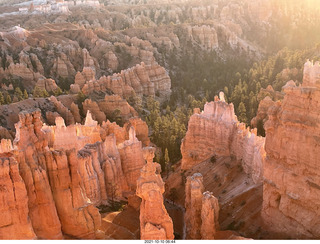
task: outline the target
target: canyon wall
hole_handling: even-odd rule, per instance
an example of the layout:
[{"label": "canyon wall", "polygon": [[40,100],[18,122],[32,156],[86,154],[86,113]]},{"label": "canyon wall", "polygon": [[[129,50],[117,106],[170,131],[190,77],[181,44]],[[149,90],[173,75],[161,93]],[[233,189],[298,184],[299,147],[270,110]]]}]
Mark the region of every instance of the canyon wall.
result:
[{"label": "canyon wall", "polygon": [[295,238],[320,238],[319,194],[320,184],[320,171],[318,165],[320,157],[319,145],[320,141],[320,111],[319,113],[320,91],[319,66],[318,62],[314,65],[308,61],[305,65],[303,83],[301,87],[296,87],[294,83],[289,82],[283,89],[286,94],[282,102],[278,101],[268,111],[269,119],[265,124],[266,136],[265,148],[267,155],[264,165],[263,202],[262,217],[264,221],[265,227],[275,233],[281,234],[286,237]]},{"label": "canyon wall", "polygon": [[201,113],[195,112],[190,118],[188,125],[188,130],[185,137],[182,141],[181,148],[182,158],[181,169],[188,169],[214,156],[235,156],[237,159],[242,161],[242,165],[246,173],[250,175],[255,182],[259,182],[262,181],[262,164],[265,158],[264,145],[264,138],[256,136],[256,130],[250,130],[242,123],[240,123],[234,113],[233,104],[226,104],[221,93],[221,100],[217,99],[216,101],[205,104],[204,109]]}]

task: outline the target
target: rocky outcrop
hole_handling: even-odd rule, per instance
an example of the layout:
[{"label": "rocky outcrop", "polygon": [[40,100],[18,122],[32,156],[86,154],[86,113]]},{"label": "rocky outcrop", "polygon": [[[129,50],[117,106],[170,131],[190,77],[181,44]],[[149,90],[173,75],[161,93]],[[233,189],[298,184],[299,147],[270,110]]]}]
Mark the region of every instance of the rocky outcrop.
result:
[{"label": "rocky outcrop", "polygon": [[24,182],[21,177],[19,173],[19,169],[17,161],[14,157],[0,155],[0,224],[0,239],[32,239],[37,238],[33,230],[30,219],[28,214],[29,210],[28,207],[28,198],[26,188]]},{"label": "rocky outcrop", "polygon": [[185,188],[186,197],[185,202],[185,208],[186,210],[185,214],[186,234],[186,239],[215,239],[216,232],[220,230],[219,220],[219,204],[217,198],[214,197],[212,193],[208,191],[204,192],[203,179],[202,175],[200,173],[196,173],[191,176],[188,176]]},{"label": "rocky outcrop", "polygon": [[118,69],[119,63],[117,56],[111,51],[109,51],[107,57],[108,62],[108,66],[112,71],[116,71]]},{"label": "rocky outcrop", "polygon": [[145,161],[143,157],[142,144],[136,137],[135,132],[133,127],[131,127],[129,131],[129,139],[118,145],[118,148],[120,155],[122,165],[122,169],[130,189],[134,191],[136,188],[136,183],[140,175],[140,171],[143,166],[145,165]]},{"label": "rocky outcrop", "polygon": [[308,69],[304,71],[304,75],[302,87],[297,87],[291,82],[284,87],[285,96],[282,102],[278,101],[274,106],[269,109],[269,120],[265,123],[266,137],[265,149],[267,154],[266,161],[264,165],[263,202],[262,217],[264,221],[265,227],[275,233],[280,233],[286,237],[302,239],[303,238],[319,238],[320,234],[319,202],[320,174],[318,164],[320,156],[319,148],[320,136],[320,125],[319,100],[320,102],[319,78],[316,74],[319,66],[310,66],[311,62],[307,62],[305,66]]},{"label": "rocky outcrop", "polygon": [[76,123],[81,123],[81,119],[80,112],[78,105],[73,102],[72,101],[70,108],[70,110],[73,116]]},{"label": "rocky outcrop", "polygon": [[201,238],[204,240],[211,240],[216,238],[214,238],[216,234],[220,229],[219,220],[219,204],[218,199],[214,197],[212,193],[208,191],[207,191],[203,193],[202,199],[201,220]]},{"label": "rocky outcrop", "polygon": [[107,77],[103,76],[98,81],[94,80],[90,80],[86,82],[82,89],[84,94],[89,94],[95,91],[102,91],[106,92],[107,89],[118,95],[122,97],[130,97],[134,91],[138,95],[154,96],[157,92],[161,96],[166,96],[170,94],[171,82],[170,78],[164,68],[157,64],[148,65],[141,63],[131,68],[124,70],[119,73]]},{"label": "rocky outcrop", "polygon": [[116,139],[116,143],[117,145],[122,144],[125,140],[129,139],[128,130],[127,130],[123,127],[121,127],[117,124],[115,122],[111,123],[108,119],[107,121],[102,123],[101,128],[103,128],[103,134],[102,132],[101,137],[103,140],[105,139],[107,135],[114,134],[114,135]]},{"label": "rocky outcrop", "polygon": [[126,100],[122,98],[118,95],[106,95],[104,99],[97,102],[100,109],[106,116],[107,117],[115,121],[116,117],[116,116],[120,116],[122,120],[123,121],[127,121],[132,117],[138,116],[138,114],[132,106],[130,106]]},{"label": "rocky outcrop", "polygon": [[142,142],[143,146],[148,146],[150,142],[150,140],[148,136],[148,126],[145,121],[138,117],[132,117],[134,118],[130,118],[128,122],[124,125],[124,129],[125,127],[128,132],[131,126],[135,129],[137,139]]},{"label": "rocky outcrop", "polygon": [[214,27],[211,27],[207,25],[204,25],[200,26],[192,26],[194,27],[188,26],[188,28],[187,29],[189,37],[192,40],[199,43],[200,44],[202,48],[209,50],[213,50],[219,47],[217,33]]},{"label": "rocky outcrop", "polygon": [[[31,114],[20,114],[20,121],[16,126],[16,136],[14,144],[19,164],[19,172],[25,184],[27,190],[29,214],[34,231],[38,238],[51,239],[62,239],[62,232],[76,238],[95,238],[97,232],[101,224],[101,218],[98,209],[94,207],[93,202],[88,199],[87,192],[85,186],[86,180],[92,175],[93,171],[81,171],[83,164],[87,164],[87,169],[93,168],[95,172],[100,173],[96,178],[99,185],[94,188],[97,192],[101,187],[101,168],[98,172],[98,164],[96,158],[84,157],[79,153],[78,156],[75,148],[68,150],[65,147],[58,150],[49,149],[48,134],[47,127],[43,127],[40,116],[40,112],[35,112]],[[57,127],[63,129],[64,123],[61,117],[61,121],[57,120]],[[100,199],[106,198],[102,193]],[[92,195],[88,195],[93,199]]]},{"label": "rocky outcrop", "polygon": [[166,210],[163,203],[164,184],[158,170],[160,166],[159,164],[153,162],[155,148],[148,147],[144,149],[144,157],[147,162],[147,164],[142,168],[140,177],[137,181],[137,188],[136,193],[142,200],[140,207],[140,238],[143,240],[171,240],[174,238],[173,231],[173,223]]},{"label": "rocky outcrop", "polygon": [[67,125],[74,124],[75,122],[73,115],[69,109],[60,101],[55,97],[53,96],[52,95],[49,99],[54,105],[55,108],[58,113],[63,118]]},{"label": "rocky outcrop", "polygon": [[74,85],[79,87],[79,89],[83,89],[82,88],[85,84],[87,82],[91,80],[95,79],[95,71],[89,67],[84,67],[82,72],[77,72],[77,74],[75,76],[75,83]]},{"label": "rocky outcrop", "polygon": [[304,66],[303,79],[303,85],[305,86],[320,87],[320,62],[318,61],[314,63],[308,60],[305,64]]},{"label": "rocky outcrop", "polygon": [[80,174],[78,164],[79,160],[75,149],[65,151],[54,151],[51,153],[46,155],[47,163],[47,168],[50,181],[51,189],[57,211],[58,212],[62,231],[67,234],[78,238],[93,239],[101,224],[101,217],[98,210],[88,199],[86,195],[86,192],[83,188],[83,180]]},{"label": "rocky outcrop", "polygon": [[1,139],[0,146],[0,153],[4,153],[11,152],[13,149],[12,145],[12,141],[9,139]]},{"label": "rocky outcrop", "polygon": [[111,198],[117,198],[121,197],[126,194],[129,190],[128,184],[123,172],[121,158],[116,143],[116,139],[114,134],[109,134],[111,135],[107,136],[103,143],[100,144],[100,156],[99,156],[104,174],[107,194]]},{"label": "rocky outcrop", "polygon": [[233,104],[228,104],[222,101],[217,101],[215,102],[205,103],[204,110],[201,114],[196,113],[191,116],[188,125],[188,130],[185,137],[182,141],[181,147],[182,159],[182,163],[181,165],[182,169],[188,169],[206,159],[214,155],[223,156],[227,156],[231,154],[231,148],[232,138],[235,132],[237,121],[234,111]]},{"label": "rocky outcrop", "polygon": [[202,193],[204,192],[203,179],[202,175],[200,173],[196,173],[192,176],[188,176],[187,179],[185,190],[186,197],[185,202],[185,207],[186,211],[185,213],[186,235],[186,239],[201,239],[201,226],[202,220],[201,221],[202,198]]},{"label": "rocky outcrop", "polygon": [[214,156],[235,156],[237,159],[242,161],[242,165],[246,173],[250,175],[255,182],[262,181],[263,169],[262,164],[265,158],[264,145],[264,138],[257,136],[256,130],[249,130],[243,123],[239,123],[234,113],[233,104],[228,104],[224,102],[221,94],[221,100],[219,100],[205,104],[204,111],[200,113],[196,112],[189,119],[188,130],[185,137],[182,141],[181,148],[182,158],[181,169],[189,169],[203,161]]},{"label": "rocky outcrop", "polygon": [[98,61],[97,63],[90,55],[87,49],[83,49],[82,51],[83,57],[83,65],[84,67],[88,67],[92,69],[95,73],[96,70],[96,66],[98,69],[99,67]]},{"label": "rocky outcrop", "polygon": [[74,76],[76,72],[74,67],[73,65],[66,54],[62,52],[60,55],[55,58],[53,66],[51,70],[51,73],[58,77],[66,78],[70,76]]},{"label": "rocky outcrop", "polygon": [[256,117],[254,117],[251,121],[251,126],[254,128],[256,128],[258,124],[259,123],[263,122],[261,123],[263,124],[267,121],[268,117],[268,109],[274,105],[276,103],[268,96],[266,96],[259,104]]},{"label": "rocky outcrop", "polygon": [[31,114],[19,113],[20,122],[16,126],[16,137],[14,141],[14,146],[17,150],[18,155],[17,160],[19,164],[19,170],[26,187],[28,198],[28,202],[29,214],[34,231],[37,237],[45,239],[62,239],[61,226],[53,198],[47,174],[46,173],[46,167],[47,142],[44,134],[41,130],[42,125],[40,112],[38,111]]},{"label": "rocky outcrop", "polygon": [[267,88],[261,88],[257,96],[258,101],[260,101],[264,99],[265,97],[269,96],[273,101],[282,100],[284,97],[284,93],[277,91],[275,91],[271,85],[268,85]]},{"label": "rocky outcrop", "polygon": [[245,173],[247,173],[252,179],[254,183],[262,182],[263,176],[263,164],[266,156],[264,147],[265,143],[265,138],[257,135],[257,129],[250,130],[250,127],[246,128],[245,124],[241,123],[238,125],[234,135],[233,136],[233,140],[231,146],[231,155],[235,156],[237,160],[240,160]]},{"label": "rocky outcrop", "polygon": [[99,107],[97,103],[98,102],[93,101],[90,99],[86,99],[83,103],[83,108],[84,112],[86,112],[91,111],[94,119],[98,121],[100,124],[104,121],[106,121],[106,117],[105,113],[102,112]]},{"label": "rocky outcrop", "polygon": [[58,91],[59,88],[56,83],[53,79],[49,79],[39,78],[36,84],[34,85],[37,86],[42,90],[44,90],[48,92],[54,92]]}]

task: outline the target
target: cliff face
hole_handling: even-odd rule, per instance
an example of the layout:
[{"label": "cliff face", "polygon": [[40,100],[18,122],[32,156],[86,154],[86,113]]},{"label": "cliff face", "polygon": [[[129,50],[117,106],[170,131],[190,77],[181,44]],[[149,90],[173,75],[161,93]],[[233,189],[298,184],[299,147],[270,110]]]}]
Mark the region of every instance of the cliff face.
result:
[{"label": "cliff face", "polygon": [[29,214],[34,231],[39,238],[50,239],[62,239],[61,226],[53,198],[46,169],[46,155],[49,153],[45,136],[41,129],[42,125],[40,112],[38,111],[31,114],[19,114],[20,121],[16,125],[16,137],[14,141],[14,146],[17,150],[18,155],[17,160],[19,164],[19,172],[25,184],[28,196],[28,202]]},{"label": "cliff face", "polygon": [[196,113],[191,116],[188,125],[188,130],[185,137],[182,141],[181,147],[182,159],[182,169],[187,169],[214,155],[215,154],[219,156],[225,156],[230,155],[230,147],[237,122],[232,103],[228,104],[222,101],[216,101],[205,104],[204,110],[201,114]]},{"label": "cliff face", "polygon": [[1,155],[0,162],[0,200],[0,210],[1,208],[0,217],[0,239],[34,239],[36,236],[33,230],[29,216],[28,201],[27,193],[25,185],[19,173],[18,164],[14,157],[7,157]]},{"label": "cliff face", "polygon": [[313,66],[308,61],[305,66],[303,83],[301,87],[297,87],[292,83],[287,84],[284,88],[285,96],[283,102],[277,102],[274,106],[269,109],[269,120],[265,123],[266,135],[266,142],[265,147],[267,155],[264,167],[263,202],[262,216],[266,227],[276,233],[280,233],[287,237],[296,238],[317,238],[320,236],[319,205],[320,173],[318,165],[320,156],[319,147],[320,130],[319,109],[320,94],[319,85],[319,67],[317,64]]},{"label": "cliff face", "polygon": [[233,105],[225,103],[223,97],[221,101],[216,101],[205,104],[204,111],[200,113],[193,114],[190,118],[188,126],[188,130],[185,137],[182,141],[181,148],[182,158],[181,169],[189,169],[207,159],[214,156],[227,156],[234,155],[238,160],[242,160],[243,167],[246,173],[250,174],[254,181],[258,182],[262,180],[262,164],[265,156],[264,147],[264,138],[256,136],[256,130],[249,131],[244,124],[238,122],[237,118],[234,113]]},{"label": "cliff face", "polygon": [[[5,238],[12,234],[11,238],[21,238],[62,239],[64,234],[77,238],[93,239],[97,237],[101,223],[101,217],[98,210],[95,206],[106,203],[110,199],[114,200],[128,194],[133,194],[136,186],[132,181],[137,181],[139,172],[145,163],[142,154],[142,144],[135,136],[134,128],[130,126],[129,139],[117,144],[116,137],[109,128],[114,125],[107,122],[102,128],[92,118],[89,111],[84,125],[78,124],[66,126],[62,117],[57,117],[55,127],[42,124],[40,110],[32,113],[19,113],[19,121],[16,125],[16,136],[13,146],[4,138],[1,143],[1,161],[0,179],[9,191],[1,191],[4,197],[0,204],[1,209],[0,234],[1,239]],[[17,231],[19,233],[14,236],[13,231]],[[126,131],[122,128],[125,136]],[[16,198],[12,199],[14,193]]]},{"label": "cliff face", "polygon": [[256,128],[258,124],[262,122],[264,124],[268,119],[268,109],[274,105],[276,103],[268,96],[267,96],[261,101],[260,101],[257,112],[257,114],[251,121],[251,126],[254,128]]},{"label": "cliff face", "polygon": [[192,26],[194,27],[188,26],[187,32],[188,30],[188,35],[191,40],[200,44],[203,49],[209,50],[213,50],[218,48],[219,46],[217,33],[214,27],[211,27],[207,25],[204,25],[200,26]]},{"label": "cliff face", "polygon": [[160,165],[156,163],[153,163],[153,160],[155,149],[150,147],[144,148],[144,157],[147,162],[147,164],[142,168],[140,177],[137,181],[137,188],[136,193],[142,200],[140,207],[140,231],[142,240],[171,240],[174,238],[173,231],[173,223],[166,210],[163,203],[164,184],[159,173],[158,168],[160,168]]},{"label": "cliff face", "polygon": [[136,183],[140,175],[140,171],[143,166],[145,165],[145,161],[143,157],[142,147],[142,143],[136,137],[135,132],[133,127],[130,127],[129,135],[129,139],[118,145],[118,148],[121,160],[122,165],[122,169],[130,189],[133,190],[137,189],[136,188]]},{"label": "cliff face", "polygon": [[[90,94],[94,91],[102,91],[106,92],[109,88],[113,93],[123,97],[130,97],[134,91],[138,95],[154,96],[157,92],[161,96],[167,96],[170,94],[171,82],[170,78],[166,72],[164,68],[157,64],[158,63],[148,65],[142,62],[133,67],[122,71],[111,76],[105,76],[101,77],[98,81],[94,79],[88,80],[81,88],[84,94]],[[80,80],[75,82],[80,83]]]}]

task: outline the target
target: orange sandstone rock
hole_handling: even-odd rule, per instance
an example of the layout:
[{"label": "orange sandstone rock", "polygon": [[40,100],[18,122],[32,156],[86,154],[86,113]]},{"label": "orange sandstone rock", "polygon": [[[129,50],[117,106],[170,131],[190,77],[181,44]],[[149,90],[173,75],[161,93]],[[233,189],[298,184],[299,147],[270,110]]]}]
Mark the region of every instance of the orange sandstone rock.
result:
[{"label": "orange sandstone rock", "polygon": [[220,156],[226,156],[230,155],[230,149],[232,138],[235,133],[237,120],[234,111],[233,104],[228,104],[221,101],[206,103],[204,107],[204,111],[200,114],[193,114],[190,118],[188,125],[188,130],[185,137],[182,141],[181,148],[182,158],[181,169],[188,169],[197,164],[210,157],[214,154]]},{"label": "orange sandstone rock", "polygon": [[[109,118],[115,119],[115,115],[119,116],[121,117],[123,121],[127,121],[132,117],[138,116],[138,114],[133,107],[129,105],[129,103],[118,95],[106,95],[104,99],[98,102],[98,105],[101,111]],[[119,114],[117,114],[117,109],[119,112]]]},{"label": "orange sandstone rock", "polygon": [[118,145],[118,148],[120,155],[122,165],[122,169],[130,189],[134,191],[136,188],[136,182],[140,175],[140,171],[143,166],[145,165],[145,161],[143,157],[142,148],[142,143],[136,137],[135,132],[133,127],[131,127],[129,131],[129,139]]},{"label": "orange sandstone rock", "polygon": [[29,214],[35,234],[40,238],[49,239],[62,239],[61,227],[50,186],[46,170],[46,159],[45,155],[48,153],[47,142],[44,134],[41,130],[42,124],[39,110],[31,114],[19,113],[20,122],[16,126],[16,137],[14,141],[14,146],[17,151],[17,160],[19,163],[19,170],[26,187],[28,199]]},{"label": "orange sandstone rock", "polygon": [[140,231],[142,240],[159,240],[172,239],[174,238],[173,231],[173,223],[166,210],[163,203],[164,184],[159,173],[157,173],[157,163],[153,163],[153,160],[155,149],[150,147],[146,147],[148,148],[144,148],[144,157],[148,163],[141,169],[141,175],[137,182],[137,188],[136,193],[142,200],[140,207]]},{"label": "orange sandstone rock", "polygon": [[182,141],[181,148],[182,158],[181,169],[189,169],[203,161],[213,156],[229,156],[233,155],[239,160],[241,160],[245,172],[249,174],[255,182],[261,182],[263,173],[263,164],[265,156],[264,145],[264,138],[256,135],[256,130],[249,130],[243,123],[239,123],[234,113],[233,104],[228,104],[222,101],[217,98],[217,101],[206,103],[203,112],[196,111],[190,118],[188,126],[188,130],[185,137]]},{"label": "orange sandstone rock", "polygon": [[259,121],[262,121],[263,125],[268,119],[268,109],[272,106],[273,106],[275,102],[268,96],[266,96],[259,104],[256,117],[254,117],[251,121],[251,126],[254,128],[256,128]]},{"label": "orange sandstone rock", "polygon": [[18,164],[14,157],[0,155],[0,224],[0,239],[32,239],[37,238],[33,230],[30,219],[28,215],[29,211],[28,206],[28,198],[26,188],[24,182],[19,174]]},{"label": "orange sandstone rock", "polygon": [[185,188],[186,197],[185,202],[185,207],[186,211],[185,213],[186,235],[186,239],[215,239],[216,233],[220,230],[219,219],[219,204],[217,198],[214,197],[212,193],[208,191],[204,192],[203,177],[200,173],[196,173],[191,176],[187,177],[187,180]]},{"label": "orange sandstone rock", "polygon": [[215,239],[216,232],[220,230],[219,219],[219,206],[218,199],[214,197],[212,193],[207,191],[203,193],[202,199],[201,220],[202,221],[201,228],[201,238],[204,240],[210,240]]},{"label": "orange sandstone rock", "polygon": [[101,217],[98,210],[89,200],[86,195],[81,176],[79,172],[78,158],[76,154],[76,150],[73,149],[66,152],[64,151],[54,151],[46,155],[48,172],[52,192],[61,223],[62,231],[67,234],[79,238],[90,239],[94,239],[97,231],[101,224]]},{"label": "orange sandstone rock", "polygon": [[196,173],[192,176],[187,177],[187,180],[185,188],[186,197],[185,202],[185,207],[186,211],[185,213],[186,235],[186,239],[201,239],[201,226],[202,220],[201,221],[202,198],[202,194],[204,190],[203,182],[203,178],[200,173]]},{"label": "orange sandstone rock", "polygon": [[277,102],[274,106],[269,109],[269,120],[265,123],[266,135],[266,140],[265,147],[267,155],[264,166],[263,203],[262,216],[266,228],[276,233],[280,233],[287,237],[296,238],[319,238],[320,234],[319,198],[320,180],[320,172],[318,167],[320,155],[319,147],[320,139],[320,118],[319,107],[320,101],[319,78],[316,74],[318,73],[319,65],[311,66],[311,62],[306,62],[302,87],[297,87],[293,84],[287,84],[284,88],[285,96],[283,102]]},{"label": "orange sandstone rock", "polygon": [[[157,64],[147,65],[143,62],[131,68],[124,70],[119,73],[107,77],[103,76],[97,82],[95,79],[87,80],[86,81],[85,85],[81,88],[84,94],[89,94],[95,91],[102,91],[106,92],[109,88],[113,93],[123,97],[130,97],[134,91],[137,95],[141,95],[154,96],[158,91],[160,96],[166,96],[170,94],[171,82],[170,78],[164,68]],[[82,85],[83,80],[82,78],[81,83]]]},{"label": "orange sandstone rock", "polygon": [[132,117],[134,118],[130,118],[128,122],[124,125],[124,129],[125,127],[128,132],[131,126],[133,127],[136,133],[136,137],[143,143],[143,146],[148,146],[150,142],[150,140],[148,136],[148,127],[146,123],[141,118],[137,117]]}]

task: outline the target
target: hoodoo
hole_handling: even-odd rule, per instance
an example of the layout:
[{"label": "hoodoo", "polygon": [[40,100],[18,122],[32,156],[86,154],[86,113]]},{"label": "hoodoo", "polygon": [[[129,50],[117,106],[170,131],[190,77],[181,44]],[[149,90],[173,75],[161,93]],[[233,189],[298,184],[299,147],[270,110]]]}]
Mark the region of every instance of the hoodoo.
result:
[{"label": "hoodoo", "polygon": [[216,232],[220,230],[219,219],[219,206],[218,199],[214,197],[212,193],[208,191],[204,192],[203,180],[203,176],[199,173],[195,173],[187,178],[185,190],[186,191],[185,208],[186,210],[185,215],[186,231],[187,239],[215,239]]},{"label": "hoodoo", "polygon": [[155,149],[151,147],[145,147],[143,153],[144,151],[144,157],[147,162],[145,166],[141,169],[141,175],[137,182],[137,188],[136,193],[142,200],[140,207],[140,231],[142,240],[171,240],[174,238],[173,231],[173,225],[172,221],[167,212],[163,203],[164,184],[160,175],[160,165],[153,162],[154,155]]}]

